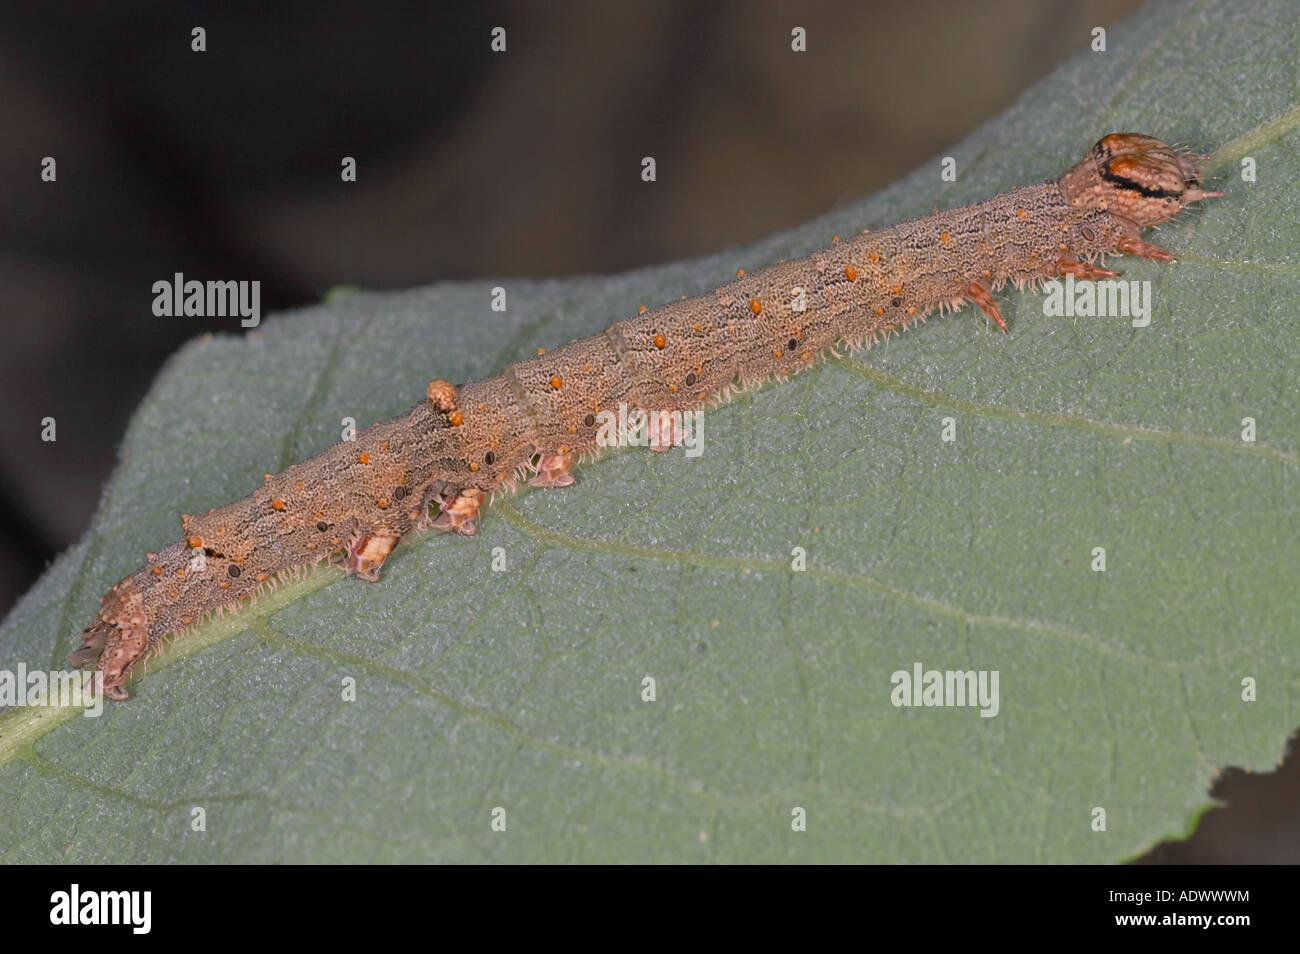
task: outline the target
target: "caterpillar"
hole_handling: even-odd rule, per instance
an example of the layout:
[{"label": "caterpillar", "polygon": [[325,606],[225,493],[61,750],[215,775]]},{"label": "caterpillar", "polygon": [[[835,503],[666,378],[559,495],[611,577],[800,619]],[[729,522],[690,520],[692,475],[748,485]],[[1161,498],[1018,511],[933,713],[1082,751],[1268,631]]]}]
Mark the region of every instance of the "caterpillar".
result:
[{"label": "caterpillar", "polygon": [[95,663],[107,698],[123,700],[135,664],[218,611],[235,610],[279,579],[325,560],[372,582],[400,539],[413,530],[431,528],[473,536],[481,509],[494,495],[511,492],[523,480],[533,487],[556,488],[573,484],[572,466],[601,453],[599,415],[621,405],[647,409],[652,448],[660,451],[680,442],[681,414],[804,369],[842,348],[868,347],[882,336],[972,302],[1004,333],[1008,331],[993,294],[1009,282],[1021,289],[1060,275],[1092,280],[1113,277],[1104,257],[1124,253],[1171,262],[1172,255],[1140,239],[1141,229],[1171,220],[1189,203],[1222,194],[1202,190],[1197,157],[1142,134],[1108,134],[1060,178],[1009,190],[984,201],[860,234],[811,254],[738,276],[707,294],[639,311],[596,334],[510,365],[495,377],[455,386],[442,379],[431,381],[420,404],[266,480],[244,499],[196,515],[181,514],[182,539],[146,557],[144,564],[109,590],[67,661],[77,669]]}]

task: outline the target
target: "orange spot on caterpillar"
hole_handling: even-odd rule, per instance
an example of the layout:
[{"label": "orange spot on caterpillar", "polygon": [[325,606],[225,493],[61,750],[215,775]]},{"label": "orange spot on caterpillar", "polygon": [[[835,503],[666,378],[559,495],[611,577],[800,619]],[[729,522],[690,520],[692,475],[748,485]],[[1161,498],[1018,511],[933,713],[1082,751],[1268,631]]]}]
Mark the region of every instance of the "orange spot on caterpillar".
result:
[{"label": "orange spot on caterpillar", "polygon": [[575,425],[569,425],[567,428],[568,433],[572,435],[576,435],[577,429]]},{"label": "orange spot on caterpillar", "polygon": [[669,389],[671,393],[675,393],[679,390],[675,384],[670,384]]},{"label": "orange spot on caterpillar", "polygon": [[644,313],[648,310],[646,305],[640,305],[637,310],[639,314]]},{"label": "orange spot on caterpillar", "polygon": [[475,461],[469,461],[469,469],[473,472],[477,472],[479,469],[479,464]]},{"label": "orange spot on caterpillar", "polygon": [[560,376],[556,375],[550,379],[550,383],[553,389],[557,390],[561,389],[563,382]]},{"label": "orange spot on caterpillar", "polygon": [[296,488],[299,490],[303,490],[304,488],[303,482],[300,481],[296,483]]},{"label": "orange spot on caterpillar", "polygon": [[693,330],[698,333],[702,331],[702,327],[701,323],[694,323]]},{"label": "orange spot on caterpillar", "polygon": [[746,273],[743,268],[738,268],[736,272],[736,277],[743,277]]},{"label": "orange spot on caterpillar", "polygon": [[841,241],[841,237],[838,235],[832,235],[832,243],[837,243]]},{"label": "orange spot on caterpillar", "polygon": [[176,578],[185,578],[185,568],[178,568],[175,572]]},{"label": "orange spot on caterpillar", "polygon": [[254,579],[258,582],[263,582],[268,578],[269,574],[265,572],[260,572],[255,575]]},{"label": "orange spot on caterpillar", "polygon": [[388,505],[387,499],[383,497],[379,497],[376,502],[378,506],[382,509],[386,509]]},{"label": "orange spot on caterpillar", "polygon": [[448,418],[450,424],[455,427],[461,426],[463,422],[463,416],[460,411],[455,411]]},{"label": "orange spot on caterpillar", "polygon": [[876,263],[879,261],[879,257],[877,253],[871,252],[869,255],[869,259],[872,263]]},{"label": "orange spot on caterpillar", "polygon": [[845,267],[844,272],[846,279],[850,282],[856,281],[857,274],[852,265],[850,265]]},{"label": "orange spot on caterpillar", "polygon": [[[384,442],[381,446],[382,450],[387,451],[389,450],[389,442]],[[299,486],[301,487],[301,483]]]},{"label": "orange spot on caterpillar", "polygon": [[540,347],[536,349],[536,354],[540,356],[546,354],[546,349]]},{"label": "orange spot on caterpillar", "polygon": [[589,372],[593,369],[591,364],[586,364],[584,367],[584,371]]},{"label": "orange spot on caterpillar", "polygon": [[749,308],[753,314],[758,315],[762,309],[762,303],[757,299],[751,299],[749,302]]},{"label": "orange spot on caterpillar", "polygon": [[370,458],[367,452],[363,452],[358,455],[358,462],[364,465],[370,463]]},{"label": "orange spot on caterpillar", "polygon": [[663,349],[666,345],[666,339],[664,335],[660,333],[655,335],[653,339],[654,346],[659,349]]},{"label": "orange spot on caterpillar", "polygon": [[282,511],[286,508],[283,500],[279,498],[272,499],[271,506],[274,511]]},{"label": "orange spot on caterpillar", "polygon": [[949,232],[945,231],[940,234],[940,241],[945,244],[950,241],[950,237]]},{"label": "orange spot on caterpillar", "polygon": [[1026,212],[1023,208],[1019,208],[1016,213],[1018,218],[1023,218],[1026,216]]},{"label": "orange spot on caterpillar", "polygon": [[267,473],[265,474],[264,475],[264,481],[268,482],[272,479],[273,475],[268,473]]},{"label": "orange spot on caterpillar", "polygon": [[915,306],[908,306],[906,313],[910,316],[915,314],[916,310]]},{"label": "orange spot on caterpillar", "polygon": [[152,570],[153,575],[158,576],[162,576],[162,571],[160,567],[154,566]]},{"label": "orange spot on caterpillar", "polygon": [[186,540],[191,549],[196,549],[203,546],[203,541],[201,537],[195,536],[191,536]]},{"label": "orange spot on caterpillar", "polygon": [[879,316],[883,315],[883,307],[876,305],[873,310],[875,315]]}]

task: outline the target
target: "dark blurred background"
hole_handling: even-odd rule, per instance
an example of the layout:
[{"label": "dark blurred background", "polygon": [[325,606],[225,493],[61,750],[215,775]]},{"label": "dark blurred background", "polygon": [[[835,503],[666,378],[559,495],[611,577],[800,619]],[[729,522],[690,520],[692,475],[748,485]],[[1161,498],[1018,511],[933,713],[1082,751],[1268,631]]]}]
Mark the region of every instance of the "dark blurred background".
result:
[{"label": "dark blurred background", "polygon": [[[0,615],[87,526],[129,418],[165,358],[187,338],[208,331],[239,332],[237,319],[157,318],[151,313],[153,282],[171,277],[262,280],[262,313],[318,302],[331,287],[401,288],[446,279],[611,272],[710,252],[788,228],[878,188],[964,137],[1088,42],[1091,27],[1111,25],[1139,7],[1137,0],[891,0],[823,3],[665,0],[619,2],[196,4],[169,2],[0,4],[0,311],[8,329],[0,362],[0,595]],[[1150,860],[1297,861],[1300,773],[1292,757],[1278,776],[1225,775],[1217,794],[1235,807],[1208,814],[1193,842],[1157,847]],[[659,161],[656,188],[642,188],[639,161],[646,154]],[[790,30],[807,28],[808,53],[790,55]],[[43,156],[57,159],[57,186],[38,179]],[[489,51],[490,30],[507,29],[507,53]],[[40,420],[57,418],[58,442],[40,441]],[[357,182],[340,181],[343,156],[357,158]],[[206,53],[191,51],[191,29],[206,29]]]}]

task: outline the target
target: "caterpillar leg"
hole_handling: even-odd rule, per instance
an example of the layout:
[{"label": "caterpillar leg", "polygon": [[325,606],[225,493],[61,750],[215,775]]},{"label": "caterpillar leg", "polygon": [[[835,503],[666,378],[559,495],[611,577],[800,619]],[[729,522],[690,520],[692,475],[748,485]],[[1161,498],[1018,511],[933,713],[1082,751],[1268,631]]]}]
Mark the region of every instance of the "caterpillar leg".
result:
[{"label": "caterpillar leg", "polygon": [[385,561],[401,538],[402,533],[381,525],[368,532],[358,532],[350,543],[343,565],[344,569],[361,579],[372,582],[379,580],[379,571]]},{"label": "caterpillar leg", "polygon": [[965,296],[977,304],[983,312],[1003,333],[1007,333],[1007,327],[989,287],[984,280],[980,279],[971,282],[965,289]]},{"label": "caterpillar leg", "polygon": [[436,497],[441,513],[429,524],[435,529],[446,531],[454,531],[470,537],[478,533],[476,521],[485,498],[484,492],[475,488],[466,488],[451,496],[443,494]]},{"label": "caterpillar leg", "polygon": [[[415,528],[420,531],[432,528],[442,531],[453,530],[462,534],[471,536],[477,533],[475,521],[484,499],[483,491],[472,488],[464,490],[442,481],[435,481],[425,492],[418,510],[412,513],[416,517]],[[429,516],[429,509],[436,506],[438,513],[436,517]]]},{"label": "caterpillar leg", "polygon": [[1077,279],[1092,280],[1116,277],[1118,273],[1112,270],[1098,267],[1088,264],[1062,258],[1057,261],[1056,267],[1058,276],[1072,276]]},{"label": "caterpillar leg", "polygon": [[125,629],[110,627],[104,651],[99,658],[97,669],[103,673],[103,692],[106,698],[118,701],[126,700],[131,696],[124,686],[134,665],[148,651],[148,636],[145,628],[132,626]]},{"label": "caterpillar leg", "polygon": [[120,701],[130,697],[124,686],[134,665],[149,649],[148,629],[143,616],[138,592],[134,591],[129,577],[115,586],[105,598],[99,614],[83,631],[78,649],[67,655],[66,659],[72,668],[80,669],[92,663],[103,676],[103,694],[110,699]]},{"label": "caterpillar leg", "polygon": [[569,469],[575,456],[571,453],[551,454],[542,453],[537,466],[537,473],[529,481],[530,486],[546,488],[563,487],[573,484],[575,479],[570,473]]},{"label": "caterpillar leg", "polygon": [[88,664],[96,662],[102,654],[107,641],[109,626],[101,620],[97,618],[82,631],[79,648],[65,657],[70,667],[77,669],[83,669]]},{"label": "caterpillar leg", "polygon": [[680,413],[667,410],[660,410],[649,413],[649,426],[650,450],[654,452],[665,452],[679,445],[683,438]]},{"label": "caterpillar leg", "polygon": [[1145,258],[1170,262],[1176,261],[1173,255],[1162,249],[1134,237],[1128,237],[1121,240],[1118,246],[1118,250],[1124,253],[1137,255]]}]

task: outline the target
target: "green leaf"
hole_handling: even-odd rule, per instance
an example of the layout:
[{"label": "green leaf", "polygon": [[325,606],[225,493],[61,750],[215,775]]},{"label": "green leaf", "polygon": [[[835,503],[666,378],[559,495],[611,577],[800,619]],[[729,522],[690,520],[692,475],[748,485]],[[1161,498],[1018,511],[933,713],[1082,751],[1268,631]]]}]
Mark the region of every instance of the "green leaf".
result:
[{"label": "green leaf", "polygon": [[[1083,52],[953,150],[959,180],[941,183],[937,159],[882,193],[749,249],[609,278],[508,283],[509,311],[488,312],[491,283],[441,284],[400,294],[357,293],[267,322],[255,335],[195,340],[172,359],[134,419],[91,531],[53,565],[0,628],[0,667],[58,668],[106,588],[179,534],[178,514],[224,503],[339,438],[346,416],[363,426],[407,409],[432,377],[481,378],[530,353],[595,331],[636,307],[708,290],[736,271],[814,250],[835,233],[877,227],[1057,174],[1107,131],[1140,131],[1210,151],[1224,196],[1173,222],[1152,239],[1179,254],[1176,266],[1123,258],[1125,278],[1152,281],[1155,307],[1149,328],[1118,319],[1045,317],[1040,294],[1001,294],[1011,335],[990,334],[969,309],[706,414],[703,457],[624,451],[581,469],[577,486],[497,502],[474,539],[426,534],[404,542],[373,585],[323,570],[172,644],[133,685],[134,698],[88,720],[65,710],[16,709],[0,717],[0,856],[7,861],[1118,861],[1189,828],[1219,767],[1272,768],[1298,712],[1296,473],[1300,443],[1295,316],[1300,296],[1300,114],[1287,64],[1300,60],[1295,5],[1161,3],[1109,31],[1107,53]],[[998,670],[1000,711],[991,719],[970,708],[895,708],[890,674],[919,665],[936,670]],[[1237,174],[1244,154],[1257,162],[1257,183]],[[1258,702],[1241,701],[1243,678],[1258,680]],[[1257,421],[1258,441],[1242,442],[1242,418]],[[507,832],[490,830],[493,808],[505,808]],[[790,830],[795,807],[807,810],[807,832]],[[344,678],[356,678],[357,701],[341,701]],[[1106,572],[1093,572],[1093,547],[1106,548]],[[656,702],[641,701],[645,676],[656,679]],[[792,571],[793,548],[807,551],[807,571]],[[1093,809],[1105,809],[1107,831],[1092,831]],[[957,440],[939,440],[947,416]]]}]

